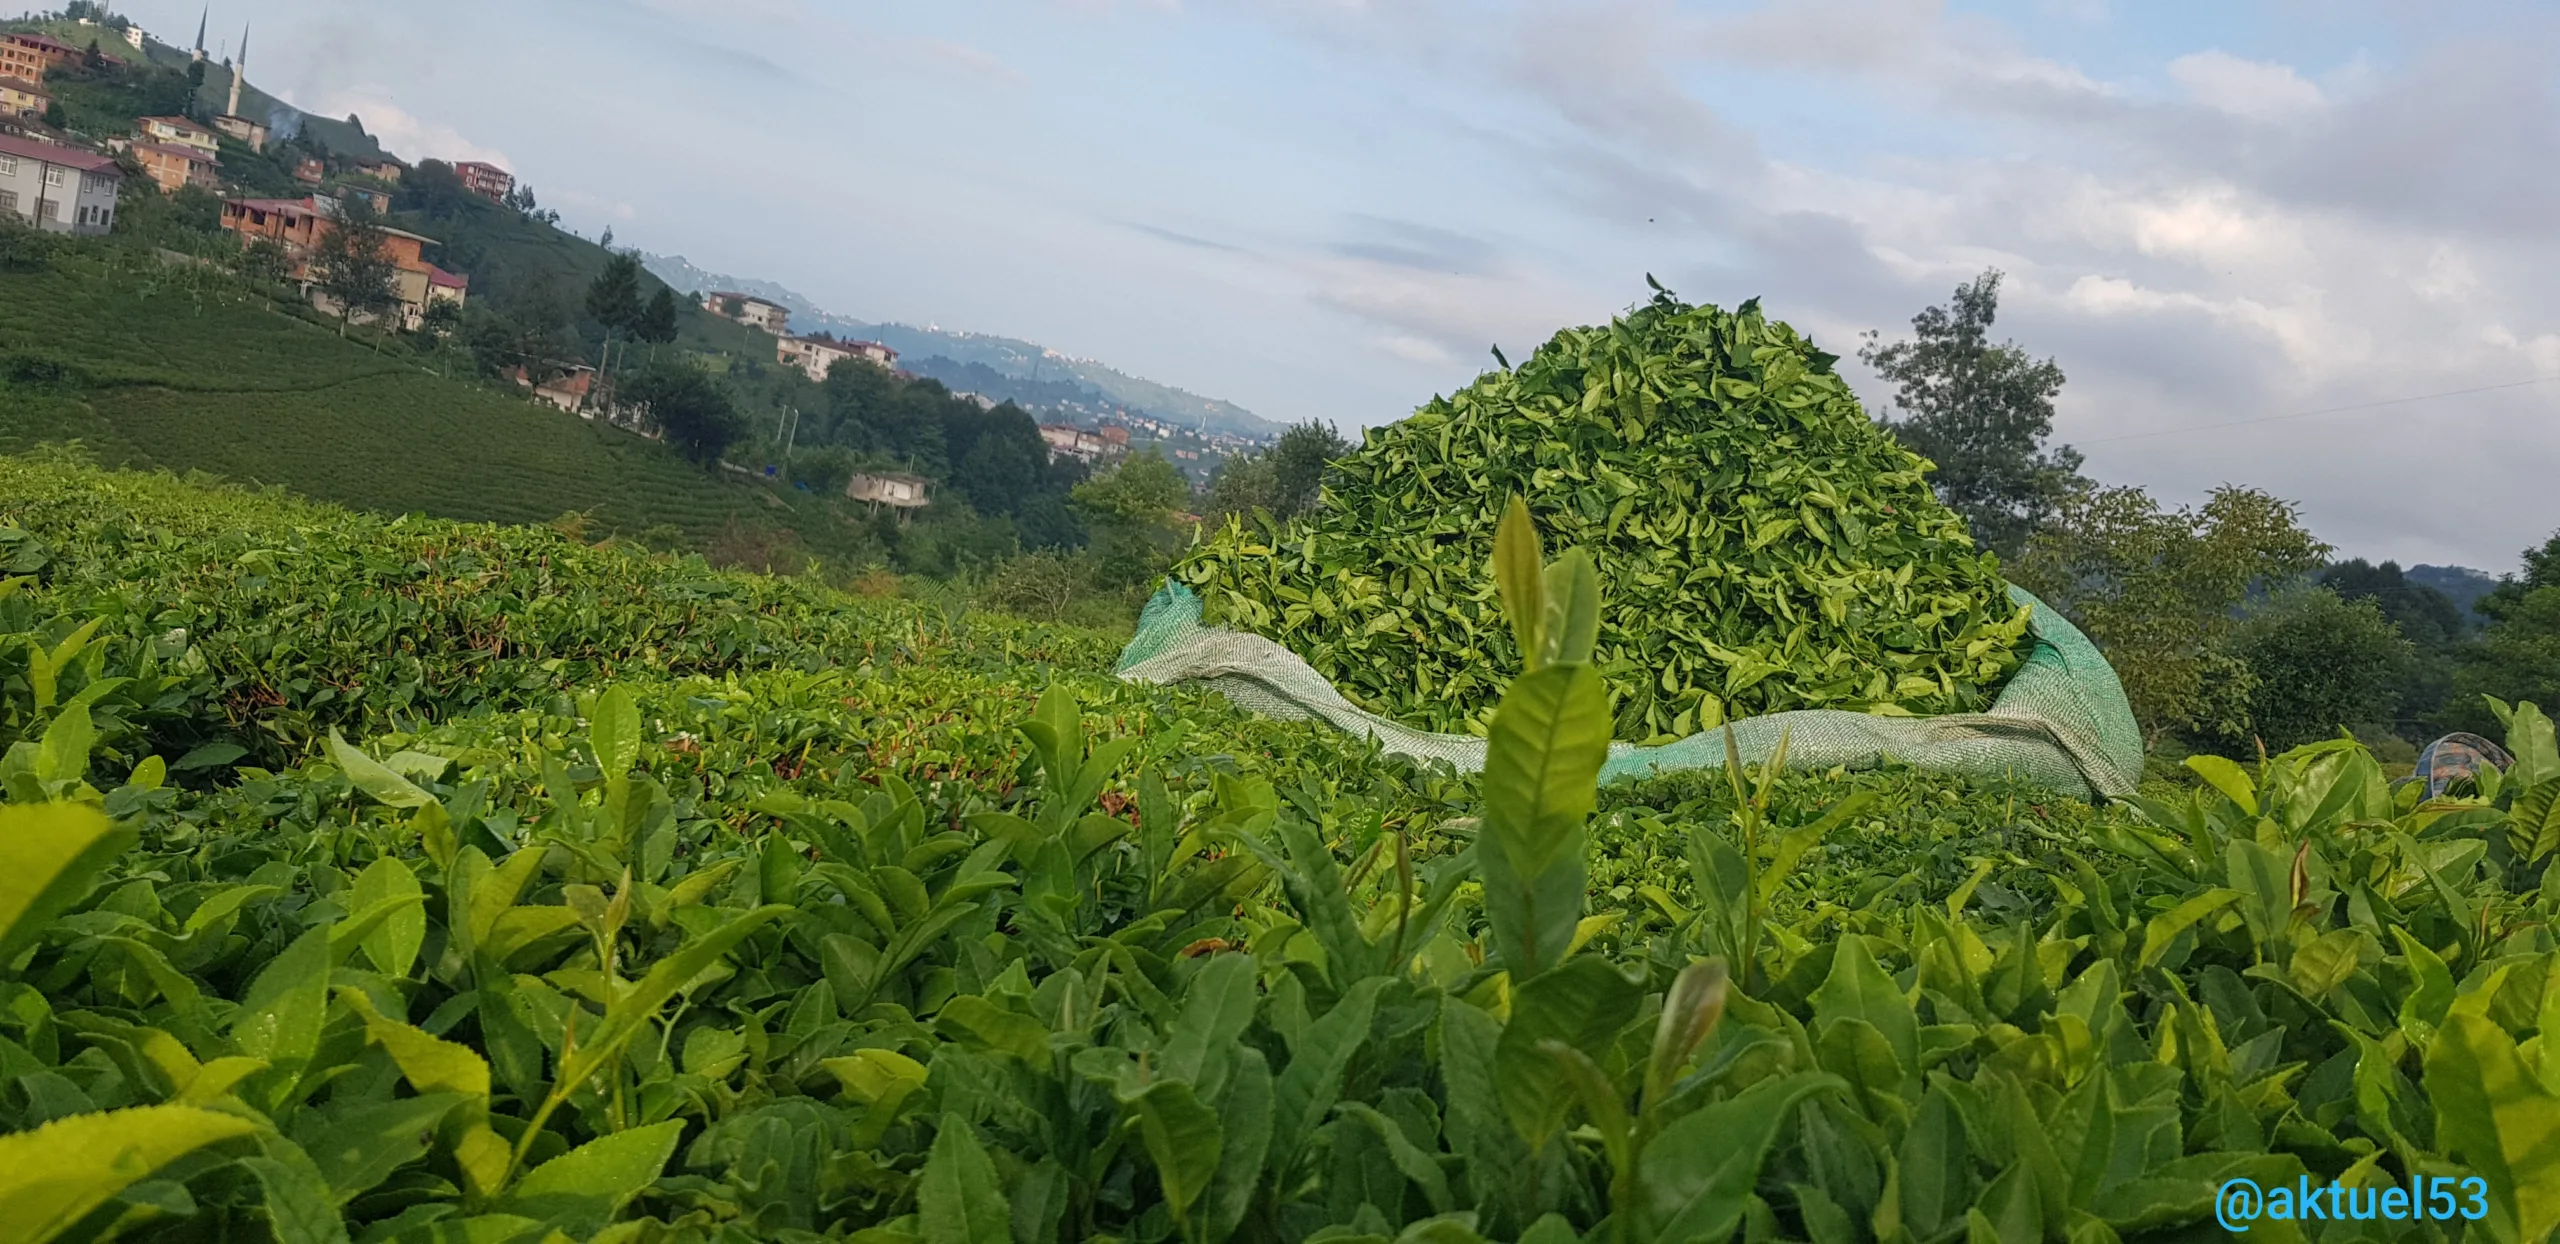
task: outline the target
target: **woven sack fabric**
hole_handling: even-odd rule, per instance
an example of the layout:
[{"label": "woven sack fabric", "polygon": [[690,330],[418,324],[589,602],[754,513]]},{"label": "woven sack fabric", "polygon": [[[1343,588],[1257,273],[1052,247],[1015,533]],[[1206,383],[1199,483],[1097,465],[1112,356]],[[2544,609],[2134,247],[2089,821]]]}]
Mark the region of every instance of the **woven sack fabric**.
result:
[{"label": "woven sack fabric", "polygon": [[[1726,730],[1746,764],[1774,756],[1783,737],[1789,769],[1868,768],[1888,761],[1981,778],[2011,778],[2082,797],[2111,798],[2132,795],[2143,771],[2142,740],[2119,680],[2092,643],[2056,611],[2013,584],[2008,593],[2031,610],[2032,651],[1986,712],[1932,717],[1892,717],[1837,710],[1802,710],[1745,718],[1660,746],[1613,745],[1602,781],[1626,780],[1666,772],[1721,768],[1726,762]],[[1202,625],[1200,600],[1184,585],[1170,582],[1149,601],[1115,671],[1126,681],[1208,686],[1251,712],[1279,719],[1315,720],[1377,741],[1385,751],[1424,763],[1443,762],[1464,773],[1483,769],[1485,739],[1416,730],[1357,707],[1295,653],[1268,638]]]}]

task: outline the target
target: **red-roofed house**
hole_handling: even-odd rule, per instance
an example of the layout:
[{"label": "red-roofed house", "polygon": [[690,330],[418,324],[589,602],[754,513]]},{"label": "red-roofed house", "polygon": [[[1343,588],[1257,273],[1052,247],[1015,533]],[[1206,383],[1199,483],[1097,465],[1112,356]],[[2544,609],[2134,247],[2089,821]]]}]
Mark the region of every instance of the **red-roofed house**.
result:
[{"label": "red-roofed house", "polygon": [[451,166],[467,191],[493,202],[503,202],[514,186],[514,179],[510,173],[494,165],[473,161],[462,161]]},{"label": "red-roofed house", "polygon": [[41,117],[52,103],[52,97],[32,82],[14,77],[0,76],[0,115],[11,115],[27,117]]},{"label": "red-roofed house", "polygon": [[212,154],[191,146],[154,142],[135,142],[130,150],[142,167],[146,175],[166,193],[173,193],[183,186],[192,184],[210,191],[219,191],[218,161]]},{"label": "red-roofed house", "polygon": [[[229,199],[223,204],[221,226],[246,238],[269,238],[281,244],[297,261],[293,279],[307,283],[313,279],[306,258],[332,228],[336,205],[333,200],[316,197],[299,200]],[[468,276],[449,272],[423,259],[423,248],[436,240],[395,228],[381,227],[386,251],[395,268],[394,281],[406,324],[414,329],[431,303],[444,300],[460,305],[467,298]]]},{"label": "red-roofed house", "polygon": [[44,231],[103,235],[111,230],[123,171],[110,156],[11,135],[0,135],[0,215],[31,223]]}]

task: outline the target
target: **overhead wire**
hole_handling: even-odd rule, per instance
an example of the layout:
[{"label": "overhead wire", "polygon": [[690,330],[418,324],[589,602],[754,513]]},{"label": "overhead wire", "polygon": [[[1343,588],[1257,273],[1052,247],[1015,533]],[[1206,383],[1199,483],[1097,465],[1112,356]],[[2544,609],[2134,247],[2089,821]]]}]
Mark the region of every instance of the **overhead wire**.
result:
[{"label": "overhead wire", "polygon": [[2081,445],[2092,445],[2246,426],[2385,407],[2443,398],[2522,388],[2559,381],[2560,375],[2549,375],[2525,380],[2417,395],[2224,422],[2122,434],[2075,441]]}]

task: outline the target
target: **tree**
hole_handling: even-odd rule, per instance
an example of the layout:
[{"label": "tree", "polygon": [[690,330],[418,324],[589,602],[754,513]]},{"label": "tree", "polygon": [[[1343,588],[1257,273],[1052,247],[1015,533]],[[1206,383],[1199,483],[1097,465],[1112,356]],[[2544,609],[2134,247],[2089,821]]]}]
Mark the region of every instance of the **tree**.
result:
[{"label": "tree", "polygon": [[675,343],[680,334],[679,311],[677,302],[671,288],[661,285],[646,306],[635,327],[635,336],[640,340],[654,345]]},{"label": "tree", "polygon": [[747,434],[747,425],[726,388],[699,368],[679,362],[654,363],[624,384],[620,400],[638,409],[644,425],[657,433],[688,460],[707,468],[715,466],[729,447]]},{"label": "tree", "polygon": [[451,164],[443,160],[423,159],[403,175],[394,204],[399,210],[418,213],[436,219],[447,219],[461,212],[474,199]]},{"label": "tree", "polygon": [[1285,516],[1312,510],[1318,501],[1323,475],[1330,462],[1349,453],[1352,447],[1334,428],[1314,420],[1291,426],[1269,451],[1278,498]]},{"label": "tree", "polygon": [[282,283],[290,276],[293,264],[291,255],[280,242],[272,238],[259,237],[251,239],[242,249],[237,262],[239,273],[253,281],[269,285]]},{"label": "tree", "polygon": [[428,336],[441,339],[458,330],[464,321],[461,305],[449,299],[439,298],[431,301],[421,314],[420,331]]},{"label": "tree", "polygon": [[1880,422],[1907,448],[1936,463],[1933,485],[1945,503],[1965,518],[1977,542],[2009,558],[2081,486],[2081,455],[2066,445],[2047,449],[2056,398],[2066,379],[2054,360],[2035,361],[2014,342],[1991,345],[1988,334],[1996,315],[2001,272],[1990,270],[1956,290],[1950,307],[1929,307],[1912,319],[1914,340],[1886,345],[1871,331],[1858,356],[1897,389]]},{"label": "tree", "polygon": [[2090,488],[2070,495],[2029,541],[2009,576],[2059,609],[2105,651],[2147,736],[2155,740],[2174,729],[2210,738],[2235,736],[2246,730],[2254,677],[2231,647],[2236,610],[2254,586],[2280,586],[2322,567],[2329,549],[2302,527],[2295,506],[2257,490],[2226,486],[2213,492],[2203,506],[2167,511],[2137,487]]},{"label": "tree", "polygon": [[606,327],[608,349],[615,331],[629,332],[639,324],[646,310],[641,291],[641,268],[635,256],[614,253],[591,283],[584,298],[587,314]]},{"label": "tree", "polygon": [[2512,702],[2531,701],[2547,709],[2560,710],[2560,532],[2541,545],[2523,551],[2521,573],[2503,576],[2500,584],[2476,602],[2475,609],[2488,620],[2476,642],[2465,646],[2456,657],[2451,692],[2437,722],[2438,729],[2492,731],[2496,720],[2485,704],[2485,695]]},{"label": "tree", "polygon": [[1260,509],[1282,521],[1315,508],[1319,499],[1323,473],[1330,462],[1349,453],[1352,446],[1331,426],[1310,420],[1289,428],[1271,448],[1247,458],[1228,458],[1212,481],[1207,504],[1212,515],[1248,514]]},{"label": "tree", "polygon": [[83,67],[92,72],[103,71],[108,68],[108,60],[102,51],[98,40],[93,36],[86,49],[83,58]]},{"label": "tree", "polygon": [[614,373],[614,345],[617,332],[635,335],[648,309],[642,297],[641,269],[635,255],[613,254],[590,285],[585,298],[585,308],[589,316],[602,324],[605,330],[601,361],[603,372],[609,377]]},{"label": "tree", "polygon": [[48,103],[41,117],[44,124],[55,129],[66,129],[69,124],[68,116],[59,100],[55,100]]},{"label": "tree", "polygon": [[[2249,612],[2234,631],[2233,651],[2250,671],[2253,685],[2248,700],[2248,734],[2272,753],[2336,735],[2341,728],[2389,726],[2399,708],[2406,667],[2416,654],[2413,646],[2370,597],[2349,601],[2326,587],[2306,586],[2280,592]],[[2216,741],[2246,755],[2253,738],[2227,734]]]},{"label": "tree", "polygon": [[1189,487],[1171,463],[1151,448],[1128,459],[1116,470],[1078,485],[1070,495],[1070,506],[1092,531],[1098,581],[1106,590],[1143,587],[1164,571],[1181,540],[1173,515],[1189,498]]},{"label": "tree", "polygon": [[342,336],[347,322],[357,315],[380,317],[399,307],[395,265],[387,246],[387,234],[369,203],[358,196],[343,196],[329,224],[312,249],[310,263],[320,291],[339,306]]},{"label": "tree", "polygon": [[2377,567],[2359,558],[2335,564],[2320,575],[2319,583],[2347,601],[2369,600],[2412,646],[2412,655],[2404,666],[2398,692],[2398,724],[2414,741],[2420,724],[2443,711],[2451,694],[2456,656],[2470,640],[2465,611],[2440,589],[2408,578],[2396,562],[2386,561]]},{"label": "tree", "polygon": [[859,466],[856,455],[850,450],[840,445],[827,445],[795,452],[789,464],[789,477],[821,494],[832,495],[841,493]]}]

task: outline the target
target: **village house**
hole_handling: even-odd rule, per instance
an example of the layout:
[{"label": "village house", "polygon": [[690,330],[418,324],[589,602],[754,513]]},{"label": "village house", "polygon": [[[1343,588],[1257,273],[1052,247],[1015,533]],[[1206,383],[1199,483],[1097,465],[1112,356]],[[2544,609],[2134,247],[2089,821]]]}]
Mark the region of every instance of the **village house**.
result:
[{"label": "village house", "polygon": [[[245,239],[264,238],[278,242],[295,261],[293,279],[308,286],[314,279],[308,268],[309,253],[332,228],[336,201],[315,195],[302,200],[230,199],[223,203],[221,226]],[[428,306],[441,301],[460,305],[467,299],[468,279],[424,260],[423,248],[436,240],[402,230],[382,226],[386,253],[394,267],[394,282],[406,327],[416,328]]]},{"label": "village house", "polygon": [[378,214],[387,214],[392,208],[392,196],[386,192],[374,188],[342,184],[334,189],[333,193],[343,195],[351,195],[364,201]]},{"label": "village house", "polygon": [[571,413],[579,413],[591,395],[596,375],[594,367],[579,364],[560,377],[533,386],[534,397]]},{"label": "village house", "polygon": [[44,35],[35,33],[11,33],[0,36],[0,77],[10,77],[41,85],[52,68],[80,63],[83,58],[81,50]]},{"label": "village house", "polygon": [[212,118],[212,125],[218,131],[246,145],[254,152],[262,152],[270,136],[270,131],[266,125],[236,115],[224,114]]},{"label": "village house", "polygon": [[219,145],[215,130],[182,117],[157,116],[141,118],[136,123],[147,141],[192,148],[209,157],[218,154]]},{"label": "village house", "polygon": [[316,158],[304,157],[297,162],[292,174],[295,179],[310,185],[317,186],[326,178],[326,167]]},{"label": "village house", "polygon": [[1043,424],[1038,429],[1053,461],[1060,456],[1068,456],[1091,462],[1125,447],[1125,434],[1117,446],[1100,432],[1062,424]]},{"label": "village house", "polygon": [[464,161],[451,165],[465,190],[493,202],[503,202],[512,191],[515,183],[512,175],[496,166],[482,162]]},{"label": "village house", "polygon": [[0,135],[0,215],[27,222],[44,231],[86,235],[107,234],[113,225],[117,197],[123,173],[112,157],[10,135]]},{"label": "village house", "polygon": [[922,476],[895,472],[855,473],[848,482],[844,493],[848,498],[866,503],[873,514],[883,505],[899,509],[901,522],[907,518],[907,511],[929,505],[929,480]]},{"label": "village house", "polygon": [[0,76],[0,114],[36,118],[40,118],[52,104],[52,97],[31,82],[14,77]]},{"label": "village house", "polygon": [[165,193],[173,193],[189,183],[212,192],[220,189],[218,162],[212,154],[191,146],[154,142],[135,142],[129,149],[149,178]]},{"label": "village house", "polygon": [[386,156],[378,160],[358,160],[357,167],[359,172],[385,182],[397,184],[403,180],[407,166],[396,158]]},{"label": "village house", "polygon": [[716,291],[704,295],[703,305],[705,310],[775,335],[786,335],[789,316],[788,309],[769,300],[733,291]]},{"label": "village house", "polygon": [[837,360],[850,358],[864,360],[886,368],[893,367],[897,355],[895,351],[877,342],[844,340],[826,334],[804,337],[784,337],[778,344],[778,362],[799,368],[814,381],[824,381],[829,370]]}]

